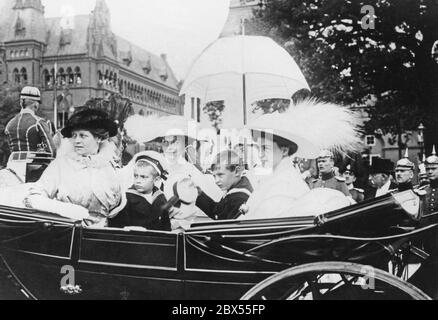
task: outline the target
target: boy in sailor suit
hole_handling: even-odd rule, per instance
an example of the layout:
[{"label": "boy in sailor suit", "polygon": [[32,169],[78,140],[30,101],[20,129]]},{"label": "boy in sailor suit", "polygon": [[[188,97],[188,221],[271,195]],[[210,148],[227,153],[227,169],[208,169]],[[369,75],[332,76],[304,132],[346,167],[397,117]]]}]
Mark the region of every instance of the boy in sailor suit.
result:
[{"label": "boy in sailor suit", "polygon": [[137,158],[136,162],[133,169],[134,181],[133,185],[126,191],[126,203],[124,207],[117,216],[109,220],[109,227],[124,227],[128,226],[141,227],[151,230],[171,231],[169,216],[167,212],[163,208],[167,202],[166,198],[162,192],[155,186],[166,173],[158,160],[151,156],[144,155]]},{"label": "boy in sailor suit", "polygon": [[212,219],[217,220],[235,219],[243,213],[241,208],[246,202],[253,191],[251,184],[247,177],[243,175],[244,167],[242,161],[234,151],[224,151],[217,156],[216,163],[212,165],[212,170],[217,186],[226,193],[219,202],[215,202],[202,191],[196,201],[196,206],[197,206]]}]

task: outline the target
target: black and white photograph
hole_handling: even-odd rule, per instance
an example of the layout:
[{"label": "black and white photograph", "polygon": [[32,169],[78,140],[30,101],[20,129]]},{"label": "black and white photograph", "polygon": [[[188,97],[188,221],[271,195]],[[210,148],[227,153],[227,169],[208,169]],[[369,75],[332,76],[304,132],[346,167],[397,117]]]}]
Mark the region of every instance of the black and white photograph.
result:
[{"label": "black and white photograph", "polygon": [[0,0],[0,300],[167,300],[160,312],[164,318],[267,318],[272,306],[268,300],[436,300],[438,291],[438,0]]}]

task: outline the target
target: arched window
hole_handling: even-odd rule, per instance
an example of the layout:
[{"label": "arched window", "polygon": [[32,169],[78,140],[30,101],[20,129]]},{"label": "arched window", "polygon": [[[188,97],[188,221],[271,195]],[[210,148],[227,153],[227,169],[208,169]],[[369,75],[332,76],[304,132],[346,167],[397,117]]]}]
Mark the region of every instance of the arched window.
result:
[{"label": "arched window", "polygon": [[119,93],[123,95],[123,80],[119,79],[118,83]]},{"label": "arched window", "polygon": [[46,69],[44,69],[43,74],[43,78],[44,84],[46,87],[50,87],[51,85],[51,78],[48,70]]},{"label": "arched window", "polygon": [[50,72],[50,79],[51,85],[55,85],[55,71],[53,67]]},{"label": "arched window", "polygon": [[62,86],[66,84],[66,77],[65,70],[62,68],[61,67],[58,71],[58,85],[62,85]]},{"label": "arched window", "polygon": [[101,71],[99,69],[98,74],[98,84],[99,86],[103,85],[103,80],[104,82],[103,78],[103,75]]},{"label": "arched window", "polygon": [[29,51],[27,48],[25,51],[25,56],[30,56]]},{"label": "arched window", "polygon": [[16,84],[20,84],[20,74],[17,68],[16,67],[13,71],[13,75],[14,83]]},{"label": "arched window", "polygon": [[109,81],[109,71],[107,70],[105,71],[104,80],[104,84],[107,85],[108,85]]},{"label": "arched window", "polygon": [[28,79],[27,72],[26,68],[23,67],[20,72],[22,81],[20,81],[24,84],[27,84]]},{"label": "arched window", "polygon": [[67,81],[69,85],[75,84],[74,83],[74,76],[73,71],[69,66],[66,71],[67,75]]},{"label": "arched window", "polygon": [[111,87],[112,86],[114,85],[113,78],[113,74],[112,70],[109,74],[108,83]]},{"label": "arched window", "polygon": [[79,85],[82,84],[82,78],[81,71],[79,67],[75,67],[74,72],[75,83]]},{"label": "arched window", "polygon": [[139,113],[140,116],[144,116],[144,111],[142,110],[140,110]]}]

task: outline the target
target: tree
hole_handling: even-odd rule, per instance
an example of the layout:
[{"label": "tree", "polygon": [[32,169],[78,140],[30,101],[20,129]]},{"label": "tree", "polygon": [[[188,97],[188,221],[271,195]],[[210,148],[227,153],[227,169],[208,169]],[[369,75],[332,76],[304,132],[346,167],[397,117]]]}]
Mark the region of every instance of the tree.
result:
[{"label": "tree", "polygon": [[203,110],[209,117],[209,119],[216,131],[219,132],[221,123],[222,123],[222,116],[225,106],[224,101],[213,101],[205,104],[204,108],[203,106]]},{"label": "tree", "polygon": [[10,152],[8,143],[7,138],[5,134],[5,129],[8,122],[20,111],[19,100],[19,92],[18,88],[11,87],[4,85],[0,87],[0,165],[5,165]]},{"label": "tree", "polygon": [[[434,60],[431,53],[434,43],[438,38],[438,26],[435,21],[438,14],[438,3],[434,0],[379,0],[355,1],[333,0],[273,0],[267,2],[265,10],[259,11],[246,27],[247,33],[270,36],[285,48],[294,58],[302,69],[314,96],[333,102],[354,106],[366,106],[370,118],[364,127],[365,132],[372,133],[377,129],[396,136],[400,146],[402,133],[407,130],[414,130],[422,120],[428,129],[425,136],[427,145],[438,142],[438,65]],[[370,4],[376,15],[370,17],[361,9]]]}]

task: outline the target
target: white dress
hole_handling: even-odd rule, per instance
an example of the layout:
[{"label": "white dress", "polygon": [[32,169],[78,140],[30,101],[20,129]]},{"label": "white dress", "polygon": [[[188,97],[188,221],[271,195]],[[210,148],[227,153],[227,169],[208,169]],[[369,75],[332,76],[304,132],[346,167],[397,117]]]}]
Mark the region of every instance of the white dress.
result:
[{"label": "white dress", "polygon": [[25,200],[26,206],[59,214],[68,217],[76,219],[87,218],[92,217],[97,224],[104,226],[107,218],[112,210],[120,203],[122,197],[121,186],[112,157],[104,152],[95,155],[83,157],[74,152],[70,152],[57,157],[46,169],[39,180],[31,186],[28,195]]},{"label": "white dress", "polygon": [[241,215],[238,219],[245,220],[288,217],[297,216],[314,216],[350,205],[350,199],[337,190],[327,189],[315,189],[311,190],[302,178],[301,174],[294,166],[291,158],[287,157],[281,161],[274,171],[272,175],[262,180],[259,186],[252,194],[249,198],[246,206],[248,211],[245,215]]}]

